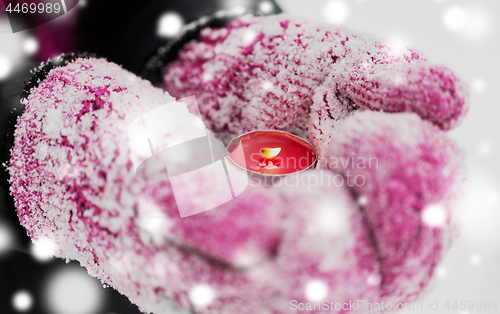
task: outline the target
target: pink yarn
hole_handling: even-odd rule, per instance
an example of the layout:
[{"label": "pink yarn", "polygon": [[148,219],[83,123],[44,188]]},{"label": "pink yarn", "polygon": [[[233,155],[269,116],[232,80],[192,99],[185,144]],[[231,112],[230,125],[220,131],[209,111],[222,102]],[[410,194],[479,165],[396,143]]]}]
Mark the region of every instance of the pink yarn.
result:
[{"label": "pink yarn", "polygon": [[177,60],[167,67],[162,87],[175,97],[179,98],[196,95],[206,120],[214,129],[221,131],[226,130],[236,134],[258,129],[276,129],[288,131],[304,137],[309,136],[321,155],[328,145],[333,127],[356,110],[371,110],[389,112],[413,112],[444,130],[449,130],[459,123],[468,110],[468,88],[446,67],[432,64],[419,52],[411,48],[392,47],[367,35],[336,27],[312,22],[281,14],[263,17],[245,16],[232,22],[222,29],[205,29],[202,33],[200,39],[189,44],[182,50]]},{"label": "pink yarn", "polygon": [[[130,298],[143,311],[158,313],[289,313],[300,302],[306,309],[303,313],[319,313],[318,303],[328,300],[330,313],[346,312],[334,306],[356,302],[396,304],[414,301],[428,286],[436,265],[457,235],[457,199],[464,179],[462,153],[443,131],[455,125],[466,112],[465,89],[449,70],[429,64],[411,50],[410,56],[391,56],[390,49],[364,36],[279,15],[271,17],[244,17],[219,30],[205,30],[200,40],[189,44],[169,68],[163,86],[176,97],[196,95],[204,116],[214,129],[239,133],[256,128],[283,129],[306,136],[308,129],[313,141],[319,145],[322,159],[318,169],[306,171],[302,177],[290,177],[273,187],[252,186],[232,202],[207,212],[181,220],[169,181],[148,182],[136,177],[129,155],[127,132],[129,124],[144,112],[174,99],[168,94],[104,59],[79,59],[63,67],[53,69],[25,101],[26,109],[18,121],[10,165],[11,187],[20,220],[32,239],[48,238],[56,242],[58,257],[78,260],[92,274]],[[212,292],[204,304],[196,296],[199,287]],[[250,43],[242,44],[248,29],[257,31]],[[350,312],[373,313],[364,306],[355,310],[350,306]],[[390,81],[393,73],[402,75],[401,81]],[[405,113],[386,114],[373,109]],[[360,69],[366,60],[369,64],[365,72]],[[149,217],[160,215],[164,218],[153,220]]]}]

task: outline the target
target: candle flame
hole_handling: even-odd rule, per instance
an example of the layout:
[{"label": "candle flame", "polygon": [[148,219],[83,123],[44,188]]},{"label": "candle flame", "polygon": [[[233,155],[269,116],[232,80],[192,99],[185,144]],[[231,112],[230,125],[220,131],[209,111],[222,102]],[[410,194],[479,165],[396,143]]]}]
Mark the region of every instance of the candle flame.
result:
[{"label": "candle flame", "polygon": [[280,153],[281,149],[280,147],[276,148],[262,148],[260,151],[261,156],[267,159],[271,159],[275,157]]}]

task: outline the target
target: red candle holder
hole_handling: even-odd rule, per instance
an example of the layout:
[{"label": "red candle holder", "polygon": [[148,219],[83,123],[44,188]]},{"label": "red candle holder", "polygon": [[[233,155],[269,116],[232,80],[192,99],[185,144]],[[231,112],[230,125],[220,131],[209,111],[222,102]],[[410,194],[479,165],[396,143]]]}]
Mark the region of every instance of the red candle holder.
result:
[{"label": "red candle holder", "polygon": [[[241,168],[246,170],[251,173],[264,176],[280,176],[298,173],[314,167],[317,160],[317,153],[315,147],[309,142],[297,136],[283,131],[269,130],[258,130],[243,134],[232,140],[228,146],[229,157],[231,161]],[[244,149],[235,149],[240,146]]]}]

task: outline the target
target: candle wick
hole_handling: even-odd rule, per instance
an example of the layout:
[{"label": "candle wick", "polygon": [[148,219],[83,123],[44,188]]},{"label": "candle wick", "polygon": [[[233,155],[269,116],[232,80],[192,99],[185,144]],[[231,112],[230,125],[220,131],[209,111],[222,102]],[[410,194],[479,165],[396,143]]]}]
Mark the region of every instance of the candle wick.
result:
[{"label": "candle wick", "polygon": [[280,167],[275,166],[271,160],[270,159],[266,167],[264,168],[267,169],[277,169]]}]

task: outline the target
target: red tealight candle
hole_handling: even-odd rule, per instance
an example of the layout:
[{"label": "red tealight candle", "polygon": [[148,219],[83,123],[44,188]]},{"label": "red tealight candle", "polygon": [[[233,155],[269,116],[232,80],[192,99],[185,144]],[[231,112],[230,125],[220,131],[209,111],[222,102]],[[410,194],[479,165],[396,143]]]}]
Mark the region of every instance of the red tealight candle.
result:
[{"label": "red tealight candle", "polygon": [[[251,172],[267,175],[282,175],[294,173],[310,168],[315,162],[317,158],[316,150],[312,144],[301,138],[283,131],[278,131],[270,130],[268,131],[255,131],[244,134],[232,140],[228,146],[229,157],[237,165]],[[244,149],[236,149],[239,145]]]}]

